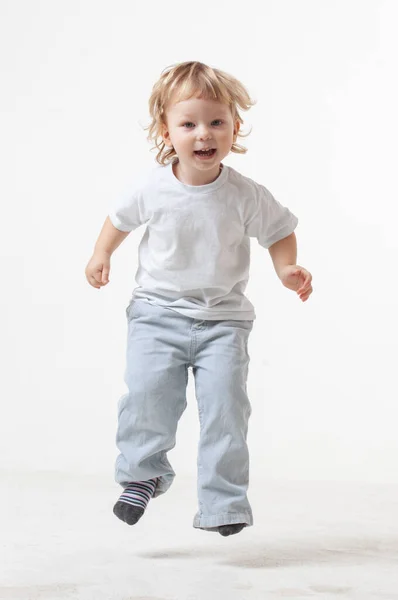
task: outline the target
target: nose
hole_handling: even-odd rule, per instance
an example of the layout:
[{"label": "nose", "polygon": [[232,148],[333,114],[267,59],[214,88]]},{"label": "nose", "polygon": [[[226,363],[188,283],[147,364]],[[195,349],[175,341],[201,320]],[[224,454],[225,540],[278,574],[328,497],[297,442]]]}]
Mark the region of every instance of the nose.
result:
[{"label": "nose", "polygon": [[210,138],[211,137],[208,130],[207,126],[203,126],[199,128],[198,139],[201,140],[206,140]]}]

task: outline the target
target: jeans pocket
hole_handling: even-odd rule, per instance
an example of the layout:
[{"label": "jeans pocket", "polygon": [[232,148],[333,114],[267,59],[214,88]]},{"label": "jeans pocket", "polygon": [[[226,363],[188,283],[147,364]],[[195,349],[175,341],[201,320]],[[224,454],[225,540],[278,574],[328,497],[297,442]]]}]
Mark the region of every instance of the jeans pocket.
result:
[{"label": "jeans pocket", "polygon": [[126,309],[125,312],[128,323],[129,322],[134,318],[134,311],[136,304],[136,300],[134,299],[132,299]]},{"label": "jeans pocket", "polygon": [[119,399],[117,405],[117,417],[119,420],[122,413],[123,409],[124,411],[126,401],[128,397],[128,394],[123,394]]},{"label": "jeans pocket", "polygon": [[254,320],[241,320],[239,321],[235,321],[235,323],[240,324],[238,325],[247,331],[251,332],[251,331],[253,328]]}]

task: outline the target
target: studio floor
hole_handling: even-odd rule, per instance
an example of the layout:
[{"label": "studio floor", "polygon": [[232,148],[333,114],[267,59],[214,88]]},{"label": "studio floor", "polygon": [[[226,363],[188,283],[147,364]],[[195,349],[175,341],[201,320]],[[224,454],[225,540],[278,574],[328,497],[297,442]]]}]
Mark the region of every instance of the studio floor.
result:
[{"label": "studio floor", "polygon": [[1,529],[0,554],[0,600],[235,600],[310,599],[389,600],[398,599],[398,485],[327,482],[294,482],[256,479],[250,483],[249,496],[254,516],[254,525],[231,537],[192,528],[192,523],[196,508],[196,478],[177,477],[167,493],[151,501],[142,519],[134,526],[125,525],[113,515],[112,508],[121,490],[110,477],[74,475],[50,472],[4,472],[0,474]]}]

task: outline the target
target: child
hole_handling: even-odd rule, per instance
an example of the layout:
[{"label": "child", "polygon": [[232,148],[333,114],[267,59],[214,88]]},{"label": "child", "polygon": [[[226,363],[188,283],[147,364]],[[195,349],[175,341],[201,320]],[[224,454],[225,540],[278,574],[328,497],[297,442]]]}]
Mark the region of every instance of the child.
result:
[{"label": "child", "polygon": [[253,306],[244,293],[249,277],[250,237],[256,237],[261,246],[269,250],[276,272],[283,284],[306,301],[312,292],[311,273],[296,264],[296,216],[278,202],[265,187],[221,162],[231,152],[242,154],[248,150],[236,143],[242,121],[237,106],[247,111],[253,103],[242,84],[229,74],[199,62],[183,62],[165,70],[153,88],[149,103],[152,120],[147,138],[156,142],[158,164],[138,177],[128,197],[120,199],[111,209],[98,238],[93,255],[86,268],[87,281],[97,289],[109,283],[110,257],[129,233],[143,224],[147,225],[139,246],[139,265],[136,275],[137,287],[126,310],[128,333],[125,379],[129,392],[119,399],[116,443],[120,451],[115,464],[115,479],[124,489],[113,510],[116,516],[131,526],[141,518],[150,499],[165,493],[176,476],[166,454],[175,446],[177,425],[186,405],[186,390],[189,366],[193,369],[200,424],[197,464],[199,509],[192,522],[195,528],[232,535],[253,524],[252,510],[247,497],[249,478],[249,455],[246,439],[251,408],[246,389],[249,360],[248,339],[256,317]]}]

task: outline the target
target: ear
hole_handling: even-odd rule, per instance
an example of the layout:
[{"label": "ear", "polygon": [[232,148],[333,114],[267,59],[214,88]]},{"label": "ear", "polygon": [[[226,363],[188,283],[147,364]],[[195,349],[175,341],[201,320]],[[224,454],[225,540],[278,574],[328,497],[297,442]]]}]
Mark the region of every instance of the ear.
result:
[{"label": "ear", "polygon": [[239,120],[236,120],[234,128],[234,135],[233,133],[234,141],[235,141],[240,128],[240,124]]},{"label": "ear", "polygon": [[164,124],[162,124],[162,137],[164,142],[166,146],[171,147],[173,147],[173,145],[170,139],[170,136],[166,125]]}]

